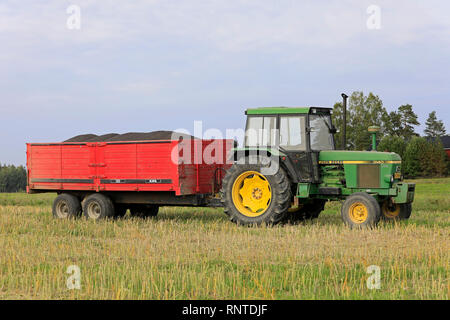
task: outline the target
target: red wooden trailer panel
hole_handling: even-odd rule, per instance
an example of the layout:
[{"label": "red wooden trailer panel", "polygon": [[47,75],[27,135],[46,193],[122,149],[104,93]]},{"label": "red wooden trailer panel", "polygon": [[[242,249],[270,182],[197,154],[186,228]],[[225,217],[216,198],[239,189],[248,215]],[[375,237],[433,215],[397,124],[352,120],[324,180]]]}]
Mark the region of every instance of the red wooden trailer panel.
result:
[{"label": "red wooden trailer panel", "polygon": [[178,195],[209,194],[217,192],[225,170],[230,167],[231,163],[227,163],[228,155],[234,144],[234,140],[202,140],[195,139],[182,141],[142,141],[120,142],[69,143],[27,144],[28,192],[62,191],[87,191],[96,192],[109,191],[171,191]]}]

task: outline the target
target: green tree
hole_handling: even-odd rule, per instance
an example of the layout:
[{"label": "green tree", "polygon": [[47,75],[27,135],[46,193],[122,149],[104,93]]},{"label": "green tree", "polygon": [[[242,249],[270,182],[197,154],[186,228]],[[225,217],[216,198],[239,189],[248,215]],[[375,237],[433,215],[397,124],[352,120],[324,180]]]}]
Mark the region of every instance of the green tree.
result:
[{"label": "green tree", "polygon": [[417,177],[423,175],[426,167],[426,164],[422,162],[422,159],[426,159],[426,154],[428,150],[428,144],[427,140],[421,137],[413,137],[408,144],[405,150],[403,162],[403,172],[406,177],[412,178]]},{"label": "green tree", "polygon": [[447,155],[445,151],[442,143],[439,139],[429,141],[430,154],[431,158],[430,160],[431,174],[432,177],[441,177],[447,175]]},{"label": "green tree", "polygon": [[398,113],[400,117],[401,126],[399,132],[399,136],[403,137],[407,141],[411,141],[412,137],[419,136],[415,131],[414,127],[420,125],[418,121],[418,116],[414,113],[412,105],[407,104],[399,107],[398,109]]},{"label": "green tree", "polygon": [[413,137],[407,146],[404,154],[403,169],[405,176],[412,178],[421,176],[424,177],[438,177],[446,175],[446,156],[442,144],[439,140],[428,140],[422,137]]},{"label": "green tree", "polygon": [[0,192],[15,192],[24,191],[26,188],[27,179],[26,178],[26,169],[22,166],[16,167],[12,165],[7,165],[0,166]]},{"label": "green tree", "polygon": [[[389,118],[386,110],[383,106],[382,100],[378,96],[371,93],[366,97],[362,91],[356,91],[350,96],[347,111],[347,127],[346,131],[347,141],[346,149],[361,150],[367,150],[371,148],[371,136],[368,130],[368,126],[380,126],[382,130],[378,136],[379,141],[384,135],[385,119]],[[343,108],[342,103],[339,102],[334,105],[333,112],[333,123],[339,131],[335,136],[336,144],[338,148],[341,148],[343,121]]]},{"label": "green tree", "polygon": [[393,111],[384,116],[383,120],[385,127],[385,131],[386,135],[395,136],[400,137],[402,133],[402,126],[401,117],[400,113]]},{"label": "green tree", "polygon": [[396,136],[385,136],[380,142],[378,146],[378,151],[387,152],[394,152],[400,155],[403,159],[407,144],[403,138]]},{"label": "green tree", "polygon": [[384,135],[384,128],[385,126],[383,120],[386,118],[387,112],[383,105],[382,100],[377,96],[370,92],[368,96],[364,96],[363,92],[355,92],[350,96],[349,103],[350,118],[349,123],[350,128],[349,137],[349,143],[354,150],[366,150],[370,149],[371,143],[371,135],[368,131],[368,126],[379,126],[381,129],[378,139],[382,139]]},{"label": "green tree", "polygon": [[[371,142],[370,134],[367,130],[369,126],[379,126],[381,130],[377,137],[379,142],[385,136],[395,136],[403,138],[406,142],[410,141],[412,137],[420,136],[415,132],[415,126],[420,125],[418,118],[413,109],[412,105],[406,104],[399,107],[397,111],[391,111],[389,114],[384,107],[381,99],[377,95],[370,93],[366,97],[362,91],[355,91],[350,95],[347,113],[347,148],[355,150],[370,150]],[[335,135],[337,146],[341,146],[342,133],[343,105],[339,102],[334,105],[333,114],[333,122],[340,132]]]},{"label": "green tree", "polygon": [[426,128],[424,131],[427,137],[433,138],[434,139],[439,138],[445,135],[446,134],[446,130],[444,124],[442,120],[438,120],[436,116],[436,112],[432,111],[429,115],[427,120],[426,123]]}]

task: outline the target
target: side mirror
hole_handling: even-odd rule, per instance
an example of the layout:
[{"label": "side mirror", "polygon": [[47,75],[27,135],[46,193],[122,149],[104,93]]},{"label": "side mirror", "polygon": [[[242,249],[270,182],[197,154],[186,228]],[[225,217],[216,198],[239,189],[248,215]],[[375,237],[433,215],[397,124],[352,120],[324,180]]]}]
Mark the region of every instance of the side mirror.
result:
[{"label": "side mirror", "polygon": [[332,126],[334,127],[331,127],[329,131],[330,131],[331,134],[336,134],[338,132],[336,128],[337,127]]}]

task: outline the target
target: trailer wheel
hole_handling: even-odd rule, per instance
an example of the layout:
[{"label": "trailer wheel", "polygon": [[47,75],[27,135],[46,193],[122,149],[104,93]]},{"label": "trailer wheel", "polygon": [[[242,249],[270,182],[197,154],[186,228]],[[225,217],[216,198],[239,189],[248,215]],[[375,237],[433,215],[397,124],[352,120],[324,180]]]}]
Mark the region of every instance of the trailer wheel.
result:
[{"label": "trailer wheel", "polygon": [[376,226],[380,220],[381,214],[380,206],[374,197],[364,192],[356,193],[349,196],[345,201],[342,206],[341,211],[341,215],[343,220],[345,224],[352,228],[372,228]]},{"label": "trailer wheel", "polygon": [[310,219],[316,219],[324,209],[326,201],[322,200],[316,200],[311,203],[305,204],[296,208],[290,208],[286,214],[285,221],[289,223],[293,223]]},{"label": "trailer wheel", "polygon": [[60,219],[65,219],[76,218],[81,215],[81,206],[80,202],[77,197],[69,194],[64,193],[57,196],[53,203],[52,212],[54,217]]},{"label": "trailer wheel", "polygon": [[109,218],[114,216],[114,206],[112,201],[108,197],[104,195],[99,193],[95,193],[88,196],[83,202],[83,212],[85,217],[92,220],[99,220]]},{"label": "trailer wheel", "polygon": [[398,220],[405,220],[410,218],[412,211],[412,207],[411,203],[401,204],[392,204],[389,200],[384,202],[381,205],[381,210],[383,219],[387,221]]},{"label": "trailer wheel", "polygon": [[145,218],[152,217],[156,217],[159,211],[159,206],[157,205],[134,205],[130,207],[130,212],[133,217]]},{"label": "trailer wheel", "polygon": [[231,221],[241,225],[259,225],[263,224],[272,225],[276,224],[282,221],[291,203],[291,191],[290,182],[284,170],[280,166],[274,175],[265,175],[261,173],[263,166],[260,162],[255,162],[259,164],[247,164],[253,162],[246,161],[246,164],[235,164],[228,170],[223,181],[222,196],[221,200],[224,205],[224,212],[229,216]]}]

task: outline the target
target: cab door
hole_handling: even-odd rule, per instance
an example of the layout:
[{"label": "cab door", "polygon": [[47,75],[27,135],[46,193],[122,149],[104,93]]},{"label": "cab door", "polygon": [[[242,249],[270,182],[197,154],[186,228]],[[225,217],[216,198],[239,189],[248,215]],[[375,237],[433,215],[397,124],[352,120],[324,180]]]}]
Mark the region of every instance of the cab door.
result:
[{"label": "cab door", "polygon": [[296,174],[297,182],[308,183],[318,183],[320,179],[318,169],[318,152],[312,152],[309,150],[308,137],[307,115],[300,115],[280,115],[279,120],[279,125],[280,139],[279,144],[282,152],[286,153],[289,162],[288,167],[291,166]]}]

